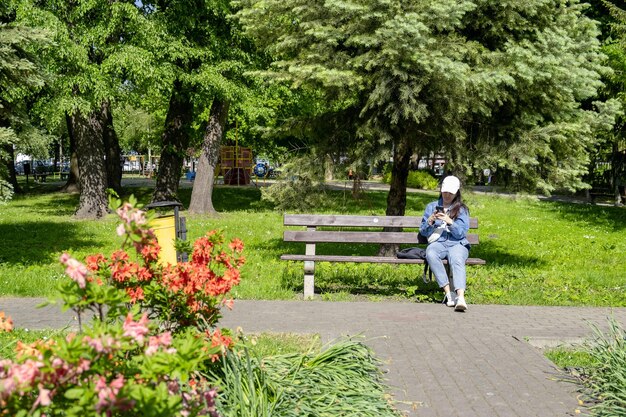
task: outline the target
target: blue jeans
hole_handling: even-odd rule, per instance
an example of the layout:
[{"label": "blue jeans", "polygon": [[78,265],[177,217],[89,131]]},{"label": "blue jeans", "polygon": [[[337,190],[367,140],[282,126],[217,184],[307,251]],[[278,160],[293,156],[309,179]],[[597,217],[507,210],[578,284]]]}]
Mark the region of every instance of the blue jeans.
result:
[{"label": "blue jeans", "polygon": [[442,260],[447,258],[452,273],[453,285],[455,289],[466,289],[466,277],[465,262],[469,256],[469,252],[468,248],[460,244],[456,244],[451,246],[446,246],[439,242],[435,242],[428,245],[426,252],[426,258],[431,270],[435,276],[439,286],[443,287],[450,282],[444,266]]}]

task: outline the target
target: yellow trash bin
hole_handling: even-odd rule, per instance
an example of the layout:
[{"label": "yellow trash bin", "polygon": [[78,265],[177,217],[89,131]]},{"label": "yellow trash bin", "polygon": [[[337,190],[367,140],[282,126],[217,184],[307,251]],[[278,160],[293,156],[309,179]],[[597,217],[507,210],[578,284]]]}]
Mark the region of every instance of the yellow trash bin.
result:
[{"label": "yellow trash bin", "polygon": [[175,215],[167,215],[169,216],[158,217],[152,221],[152,227],[158,242],[161,249],[159,256],[159,263],[164,264],[169,263],[173,265],[177,264],[177,253],[174,244],[176,237],[176,230]]},{"label": "yellow trash bin", "polygon": [[161,249],[159,256],[159,263],[164,264],[168,263],[174,265],[179,261],[187,261],[187,253],[177,253],[175,246],[176,239],[186,240],[186,222],[184,217],[179,217],[179,209],[183,204],[173,201],[164,201],[149,204],[144,208],[149,209],[169,209],[173,208],[175,214],[171,215],[162,215],[153,219],[151,225]]}]

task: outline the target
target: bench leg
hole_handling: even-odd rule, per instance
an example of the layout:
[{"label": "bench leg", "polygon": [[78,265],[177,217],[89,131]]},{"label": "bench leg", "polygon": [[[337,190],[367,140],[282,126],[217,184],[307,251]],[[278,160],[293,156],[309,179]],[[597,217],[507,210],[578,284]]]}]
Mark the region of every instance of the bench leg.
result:
[{"label": "bench leg", "polygon": [[305,261],[304,272],[304,299],[312,298],[314,295],[314,262],[309,261]]},{"label": "bench leg", "polygon": [[[311,261],[304,261],[304,288],[303,290],[305,299],[312,298],[314,295],[314,278],[315,262]],[[307,255],[315,255],[316,249],[316,244],[306,244],[305,253]],[[315,228],[308,228],[308,230],[315,230]]]}]

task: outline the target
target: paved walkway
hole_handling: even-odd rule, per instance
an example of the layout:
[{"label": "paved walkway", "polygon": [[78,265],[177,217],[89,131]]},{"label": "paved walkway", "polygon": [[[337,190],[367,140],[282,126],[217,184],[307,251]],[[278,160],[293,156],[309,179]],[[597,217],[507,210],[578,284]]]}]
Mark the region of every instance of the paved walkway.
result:
[{"label": "paved walkway", "polygon": [[[226,311],[221,325],[232,328],[240,327],[247,333],[266,331],[278,332],[319,333],[325,342],[347,335],[363,335],[367,343],[383,362],[386,377],[399,408],[408,416],[529,417],[574,416],[578,407],[574,385],[556,380],[560,372],[542,355],[541,348],[562,344],[577,343],[592,336],[591,324],[607,329],[607,317],[613,317],[626,327],[626,309],[471,305],[467,313],[457,313],[443,305],[400,302],[250,301],[237,300],[233,311]],[[57,306],[35,309],[42,299],[0,298],[0,308],[13,317],[16,326],[31,329],[74,327],[76,323],[70,311],[62,314]]]}]

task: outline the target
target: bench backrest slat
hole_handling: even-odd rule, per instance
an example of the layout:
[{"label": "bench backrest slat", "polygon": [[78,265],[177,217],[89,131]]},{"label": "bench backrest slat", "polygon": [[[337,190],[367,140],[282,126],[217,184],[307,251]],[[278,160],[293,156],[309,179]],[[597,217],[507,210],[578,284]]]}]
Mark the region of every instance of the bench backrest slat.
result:
[{"label": "bench backrest slat", "polygon": [[[413,244],[418,243],[418,235],[414,232],[356,232],[334,231],[284,231],[284,241],[289,242],[322,243],[364,243],[387,244]],[[467,238],[470,244],[478,244],[478,234],[468,234]],[[422,236],[420,243],[426,243]]]},{"label": "bench backrest slat", "polygon": [[[394,227],[419,228],[421,221],[421,216],[368,216],[346,215],[321,215],[299,214],[284,214],[284,226],[321,226],[344,227]],[[478,219],[472,217],[470,220],[470,228],[474,229],[478,228]]]}]

